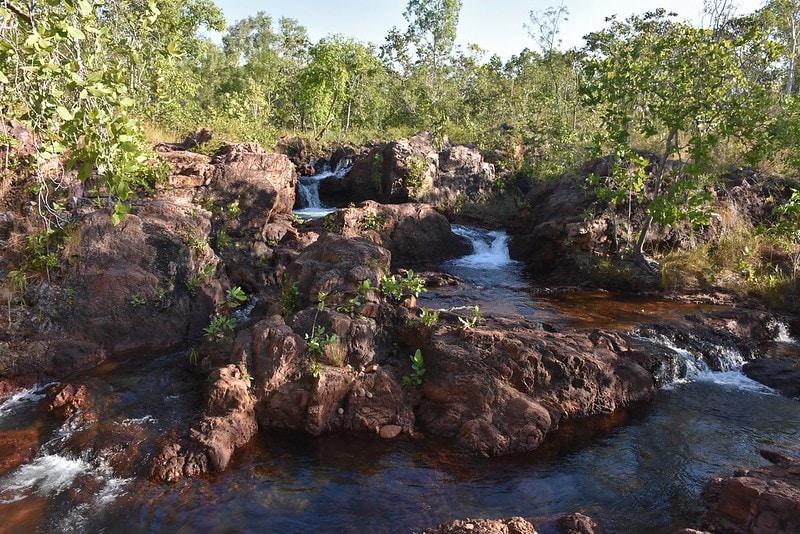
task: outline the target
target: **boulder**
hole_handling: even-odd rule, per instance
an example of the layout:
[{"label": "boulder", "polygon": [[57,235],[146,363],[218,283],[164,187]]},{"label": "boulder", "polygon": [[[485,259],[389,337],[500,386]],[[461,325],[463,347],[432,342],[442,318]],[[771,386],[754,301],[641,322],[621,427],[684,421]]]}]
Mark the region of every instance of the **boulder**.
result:
[{"label": "boulder", "polygon": [[562,422],[614,411],[630,404],[651,399],[655,392],[652,374],[639,364],[618,336],[601,332],[576,331],[561,333],[536,330],[526,323],[495,318],[468,330],[453,326],[437,326],[428,345],[422,348],[426,369],[421,390],[422,398],[416,412],[418,422],[427,432],[453,438],[457,446],[477,454],[493,456],[534,450],[541,444],[545,436]]},{"label": "boulder", "polygon": [[254,401],[248,390],[250,382],[234,364],[217,369],[209,374],[203,387],[204,395],[201,419],[191,429],[186,437],[181,440],[167,444],[150,463],[149,478],[158,483],[173,483],[185,477],[191,477],[211,472],[221,472],[226,468],[234,451],[248,442],[257,433],[257,426],[254,410]]},{"label": "boulder", "polygon": [[215,165],[214,174],[209,190],[217,205],[225,209],[237,201],[240,213],[228,221],[228,226],[232,233],[239,235],[260,234],[264,227],[277,214],[290,214],[295,203],[296,175],[295,169],[290,160],[282,154],[268,154],[257,144],[245,143],[236,145],[228,145],[216,153],[212,161]]},{"label": "boulder", "polygon": [[536,527],[526,519],[519,517],[514,517],[509,519],[474,519],[456,520],[437,526],[436,528],[424,531],[428,534],[537,534]]},{"label": "boulder", "polygon": [[392,268],[405,268],[423,265],[437,264],[443,261],[463,256],[470,253],[471,247],[464,238],[453,233],[447,218],[427,204],[405,204],[385,205],[372,201],[366,201],[356,208],[345,208],[329,216],[336,226],[342,228],[342,235],[349,237],[359,236],[378,244],[390,251],[392,259]]},{"label": "boulder", "polygon": [[75,267],[65,273],[60,288],[46,284],[39,287],[35,300],[41,319],[39,332],[50,336],[50,358],[64,366],[55,376],[87,367],[81,363],[97,364],[98,347],[109,354],[125,352],[151,353],[168,351],[202,332],[219,290],[219,283],[206,276],[208,268],[212,274],[218,261],[207,242],[210,226],[208,216],[190,206],[162,200],[153,200],[137,205],[123,222],[114,227],[106,210],[92,211],[83,215],[67,241],[65,252]]},{"label": "boulder", "polygon": [[776,532],[793,533],[800,532],[800,461],[772,451],[761,451],[762,455],[774,465],[739,471],[732,477],[712,480],[704,491],[704,497],[709,507],[708,517],[709,529],[714,532],[763,534]]},{"label": "boulder", "polygon": [[434,147],[431,134],[422,133],[407,139],[397,140],[382,146],[375,147],[364,157],[356,160],[352,170],[343,178],[327,178],[320,183],[320,197],[337,204],[344,205],[353,201],[374,200],[384,203],[405,203],[411,200],[423,200],[443,209],[451,209],[466,201],[475,201],[484,197],[490,190],[495,178],[494,166],[485,162],[479,148],[461,145],[453,146],[447,144],[441,152]]},{"label": "boulder", "polygon": [[83,407],[87,400],[88,391],[85,385],[81,384],[77,385],[66,383],[49,387],[46,392],[44,397],[37,403],[37,412],[44,413],[60,420],[65,420],[74,414]]},{"label": "boulder", "polygon": [[750,378],[776,390],[789,397],[800,398],[800,348],[798,348],[797,354],[793,356],[787,356],[779,358],[759,358],[744,364],[742,371]]}]

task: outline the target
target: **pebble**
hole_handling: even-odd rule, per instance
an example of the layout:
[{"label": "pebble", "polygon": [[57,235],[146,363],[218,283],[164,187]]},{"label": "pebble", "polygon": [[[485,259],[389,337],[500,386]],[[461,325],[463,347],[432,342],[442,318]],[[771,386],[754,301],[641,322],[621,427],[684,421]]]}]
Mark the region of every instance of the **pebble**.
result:
[{"label": "pebble", "polygon": [[343,415],[344,413],[344,409],[340,407],[337,411],[339,415]]},{"label": "pebble", "polygon": [[373,398],[373,393],[368,391],[366,393],[367,398]]}]

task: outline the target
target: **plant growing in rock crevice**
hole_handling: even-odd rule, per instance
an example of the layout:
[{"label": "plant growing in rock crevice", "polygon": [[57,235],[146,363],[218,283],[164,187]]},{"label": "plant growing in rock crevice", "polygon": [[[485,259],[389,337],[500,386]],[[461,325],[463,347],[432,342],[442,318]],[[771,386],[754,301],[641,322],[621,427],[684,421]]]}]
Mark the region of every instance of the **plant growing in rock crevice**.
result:
[{"label": "plant growing in rock crevice", "polygon": [[414,388],[418,388],[422,385],[423,377],[426,372],[425,362],[421,350],[417,348],[416,353],[410,356],[412,364],[412,373],[403,377],[402,382],[405,387]]},{"label": "plant growing in rock crevice", "polygon": [[382,294],[396,302],[400,302],[405,295],[409,294],[417,297],[425,289],[425,281],[420,277],[415,275],[412,270],[408,270],[403,278],[396,275],[385,277],[381,280],[379,287]]},{"label": "plant growing in rock crevice", "polygon": [[467,330],[475,328],[482,317],[480,310],[480,308],[477,304],[472,310],[470,316],[467,318],[462,317],[458,317],[459,322],[464,330]]}]

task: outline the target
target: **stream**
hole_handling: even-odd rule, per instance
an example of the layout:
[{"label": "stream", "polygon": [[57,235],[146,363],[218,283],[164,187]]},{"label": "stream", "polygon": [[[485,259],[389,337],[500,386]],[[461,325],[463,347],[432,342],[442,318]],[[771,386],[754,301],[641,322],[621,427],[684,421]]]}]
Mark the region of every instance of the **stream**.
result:
[{"label": "stream", "polygon": [[[562,427],[534,452],[488,459],[465,456],[453,450],[448,441],[429,437],[416,441],[404,437],[389,441],[370,436],[330,435],[319,438],[279,433],[256,437],[238,453],[226,473],[163,487],[118,474],[119,451],[97,445],[110,440],[145,458],[153,453],[142,444],[181,430],[197,398],[186,377],[187,356],[184,352],[143,360],[110,361],[81,377],[100,404],[95,417],[72,418],[61,426],[34,412],[39,388],[24,391],[0,403],[0,455],[12,454],[4,445],[18,435],[27,436],[32,456],[19,467],[0,472],[0,530],[19,532],[314,532],[413,532],[458,518],[562,515],[582,511],[597,519],[608,532],[670,532],[699,524],[704,511],[699,492],[710,477],[731,474],[736,468],[766,464],[757,449],[767,447],[800,457],[800,404],[746,378],[740,371],[741,357],[730,353],[718,372],[663,339],[646,340],[673,351],[685,365],[672,382],[659,390],[653,403]],[[443,264],[443,269],[465,281],[461,286],[442,288],[420,295],[419,305],[445,310],[479,306],[483,314],[516,315],[541,325],[634,329],[637,323],[676,320],[682,315],[710,307],[583,292],[552,295],[527,283],[521,265],[508,258],[504,233],[457,227],[474,244],[474,254]],[[800,345],[779,327],[775,341],[764,350],[799,351]]]}]

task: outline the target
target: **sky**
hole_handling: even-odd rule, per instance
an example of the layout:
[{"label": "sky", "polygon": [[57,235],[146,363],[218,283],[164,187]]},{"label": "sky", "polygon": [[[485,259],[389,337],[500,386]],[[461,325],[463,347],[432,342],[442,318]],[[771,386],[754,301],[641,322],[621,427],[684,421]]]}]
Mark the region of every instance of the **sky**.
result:
[{"label": "sky", "polygon": [[[229,25],[262,10],[276,20],[284,16],[295,19],[307,28],[313,43],[330,34],[339,34],[380,45],[391,27],[406,28],[406,20],[402,17],[408,0],[338,0],[334,2],[319,0],[214,0],[223,11]],[[529,22],[529,11],[541,11],[558,4],[558,0],[462,0],[457,45],[476,44],[487,51],[488,55],[497,54],[505,60],[527,47],[534,49],[536,45],[522,25]],[[563,23],[560,35],[563,49],[583,46],[583,35],[605,28],[605,17],[615,14],[621,19],[663,7],[678,14],[680,20],[689,20],[699,25],[702,0],[615,0],[611,2],[591,0],[563,0],[569,12],[568,20]],[[763,6],[765,0],[736,0],[738,14],[750,13]]]}]

